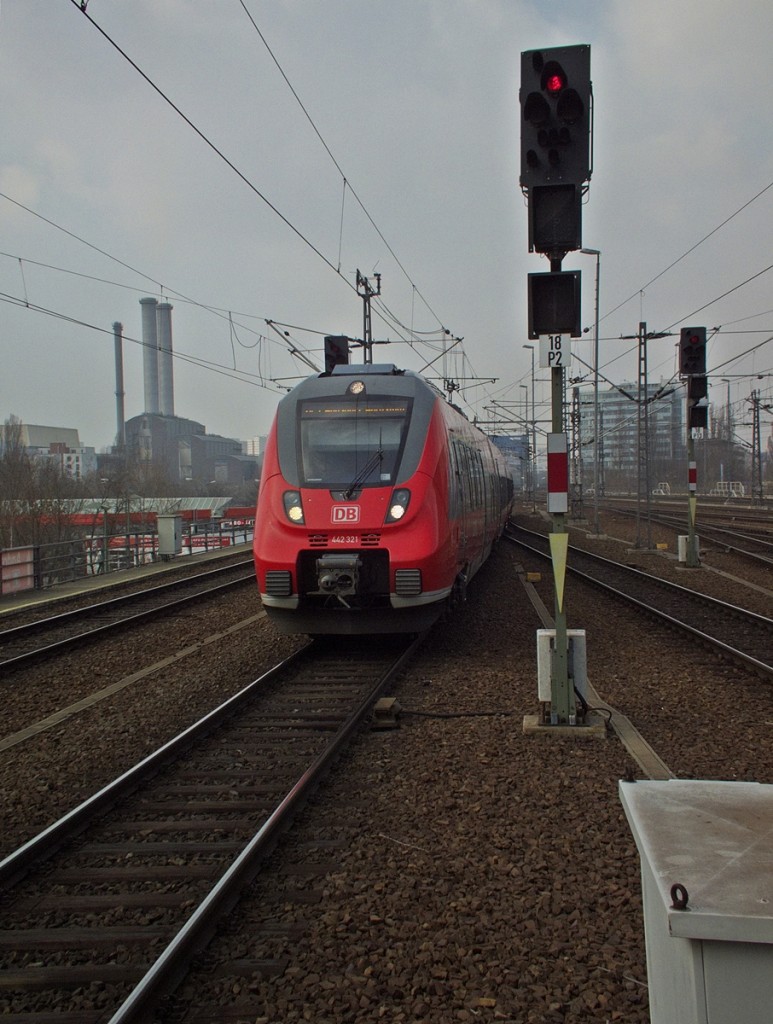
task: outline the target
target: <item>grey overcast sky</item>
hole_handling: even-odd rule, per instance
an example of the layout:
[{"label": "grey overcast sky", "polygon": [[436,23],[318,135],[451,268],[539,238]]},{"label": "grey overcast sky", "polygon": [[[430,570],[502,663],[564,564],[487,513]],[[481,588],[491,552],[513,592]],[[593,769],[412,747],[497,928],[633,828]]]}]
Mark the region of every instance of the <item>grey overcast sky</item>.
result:
[{"label": "grey overcast sky", "polygon": [[[528,249],[526,209],[518,185],[520,51],[589,42],[595,102],[595,166],[584,212],[583,245],[601,250],[601,373],[615,384],[636,376],[634,335],[641,320],[652,332],[699,324],[721,328],[708,347],[714,401],[725,402],[728,378],[736,419],[746,418],[751,389],[773,395],[773,157],[773,5],[767,0],[345,0],[88,0],[86,15],[73,0],[0,0],[0,346],[0,417],[79,429],[82,443],[101,448],[115,440],[113,321],[124,323],[126,416],[143,412],[140,297],[162,296],[173,303],[176,413],[202,421],[209,431],[245,439],[266,432],[281,390],[309,371],[290,350],[301,350],[320,366],[323,334],[362,335],[362,309],[354,274],[380,275],[387,320],[374,305],[374,337],[392,344],[375,350],[374,359],[456,378],[468,412],[486,420],[491,401],[518,403],[532,374],[526,327],[526,274],[549,267]],[[584,339],[573,344],[572,376],[591,378],[595,258],[573,253],[563,269],[582,268]],[[669,379],[677,368],[673,337],[649,343],[650,377]],[[538,371],[538,415],[547,416],[547,371]],[[442,356],[442,330],[465,340]]]}]

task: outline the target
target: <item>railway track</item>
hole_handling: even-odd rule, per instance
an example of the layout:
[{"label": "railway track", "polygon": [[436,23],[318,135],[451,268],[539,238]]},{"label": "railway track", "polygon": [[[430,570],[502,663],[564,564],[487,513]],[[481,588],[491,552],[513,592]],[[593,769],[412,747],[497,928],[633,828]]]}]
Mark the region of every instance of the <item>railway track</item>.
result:
[{"label": "railway track", "polygon": [[[736,554],[760,564],[773,567],[773,540],[767,532],[753,533],[743,532],[739,529],[733,529],[712,525],[701,524],[699,531],[701,538],[712,543],[726,552]],[[677,529],[681,527],[678,519],[658,516],[654,521]]]},{"label": "railway track", "polygon": [[254,569],[250,559],[204,572],[48,616],[0,631],[0,668],[3,672],[31,664],[38,659],[61,653],[74,645],[94,640],[112,631],[120,630],[181,607],[195,600],[254,581]]},{"label": "railway track", "polygon": [[[9,1024],[82,1024],[148,1022],[155,1007],[180,982],[192,958],[207,944],[222,917],[233,907],[292,816],[363,721],[381,690],[424,640],[409,642],[314,642],[260,678],[0,863],[3,921],[0,942],[0,1005]],[[270,964],[242,964],[239,969],[266,970]]]},{"label": "railway track", "polygon": [[[727,553],[731,553],[765,566],[773,566],[773,537],[768,530],[759,528],[766,522],[759,520],[753,524],[744,519],[746,526],[729,526],[727,517],[720,521],[725,525],[718,525],[706,520],[705,514],[701,513],[698,533],[703,541],[710,542]],[[683,517],[663,511],[659,511],[649,517],[652,523],[663,525],[678,532],[684,532],[687,528]],[[617,508],[614,514],[634,518],[636,511]]]},{"label": "railway track", "polygon": [[[641,608],[649,615],[689,633],[702,642],[720,650],[724,656],[740,662],[769,680],[773,680],[773,620],[583,550],[571,546],[567,572]],[[551,560],[546,536],[510,524],[506,532],[508,538],[543,559]]]},{"label": "railway track", "polygon": [[[767,528],[769,533],[773,514],[773,505],[755,505],[742,503],[737,499],[728,500],[714,499],[705,495],[698,495],[699,516],[701,520],[740,524],[753,528]],[[681,516],[683,522],[686,522],[687,510],[687,494],[682,496],[667,498],[660,496],[653,496],[650,503],[652,511]],[[606,497],[600,500],[600,509],[615,513],[630,511],[635,512],[638,505],[635,499],[617,499]]]}]

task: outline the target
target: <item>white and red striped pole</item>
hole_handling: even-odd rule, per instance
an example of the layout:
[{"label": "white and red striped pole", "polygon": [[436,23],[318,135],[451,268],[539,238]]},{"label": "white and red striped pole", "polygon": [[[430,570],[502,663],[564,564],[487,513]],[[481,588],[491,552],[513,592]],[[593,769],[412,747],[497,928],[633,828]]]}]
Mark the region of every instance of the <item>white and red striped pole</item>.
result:
[{"label": "white and red striped pole", "polygon": [[568,488],[569,480],[567,435],[563,433],[548,433],[547,438],[547,478],[548,498],[547,511],[551,514],[564,514],[568,512]]},{"label": "white and red striped pole", "polygon": [[697,485],[697,463],[694,456],[694,441],[691,428],[688,426],[687,452],[688,456],[688,527],[686,561],[687,567],[699,567],[700,563],[696,533]]}]

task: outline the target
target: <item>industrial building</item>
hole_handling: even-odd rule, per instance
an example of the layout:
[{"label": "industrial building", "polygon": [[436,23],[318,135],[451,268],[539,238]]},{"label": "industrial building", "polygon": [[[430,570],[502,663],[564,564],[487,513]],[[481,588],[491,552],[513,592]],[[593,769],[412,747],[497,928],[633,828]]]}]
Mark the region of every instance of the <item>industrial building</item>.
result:
[{"label": "industrial building", "polygon": [[207,485],[214,483],[236,486],[258,479],[259,465],[257,456],[245,454],[240,440],[207,433],[206,426],[200,422],[175,415],[174,400],[172,305],[149,297],[141,299],[143,360],[144,412],[122,423],[123,396],[121,362],[119,351],[120,324],[114,325],[116,340],[116,396],[118,400],[119,448],[124,442],[129,455],[135,455],[140,465],[152,465],[162,470],[171,480],[196,482]]},{"label": "industrial building", "polygon": [[[58,468],[62,475],[78,480],[97,471],[97,456],[94,448],[81,445],[77,428],[69,428],[19,423],[10,429],[19,432],[12,442],[20,445],[30,457],[51,462]],[[0,425],[0,450],[6,444],[6,427]]]}]

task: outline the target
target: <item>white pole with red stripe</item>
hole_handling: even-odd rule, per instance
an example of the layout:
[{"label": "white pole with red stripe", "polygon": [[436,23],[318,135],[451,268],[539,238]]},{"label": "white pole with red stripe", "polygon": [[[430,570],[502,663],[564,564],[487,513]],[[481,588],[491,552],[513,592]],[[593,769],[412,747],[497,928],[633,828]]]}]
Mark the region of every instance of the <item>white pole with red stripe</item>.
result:
[{"label": "white pole with red stripe", "polygon": [[692,435],[692,430],[688,422],[687,433],[688,480],[688,526],[686,560],[686,567],[696,568],[700,566],[700,562],[696,532],[697,488],[697,464],[694,451],[694,439]]},{"label": "white pole with red stripe", "polygon": [[689,508],[690,520],[693,527],[695,526],[697,498],[697,462],[693,460],[689,462],[688,470]]}]

